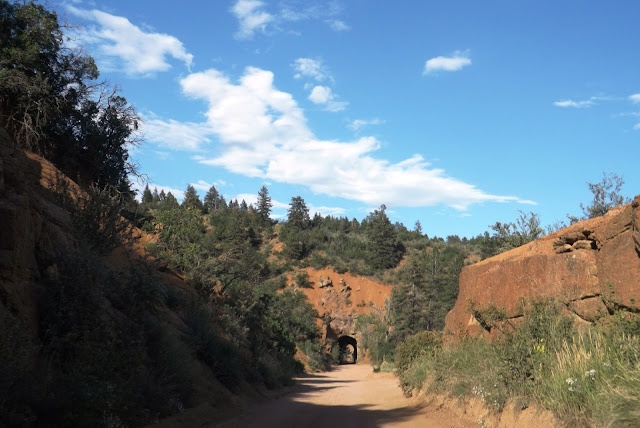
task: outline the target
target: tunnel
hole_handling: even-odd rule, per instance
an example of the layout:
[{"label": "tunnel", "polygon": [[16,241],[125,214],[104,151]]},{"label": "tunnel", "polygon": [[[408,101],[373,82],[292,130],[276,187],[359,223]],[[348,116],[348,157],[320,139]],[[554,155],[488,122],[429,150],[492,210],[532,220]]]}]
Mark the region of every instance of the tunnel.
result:
[{"label": "tunnel", "polygon": [[340,351],[339,364],[355,364],[357,361],[357,342],[354,337],[346,336],[341,336],[338,340],[339,349]]}]

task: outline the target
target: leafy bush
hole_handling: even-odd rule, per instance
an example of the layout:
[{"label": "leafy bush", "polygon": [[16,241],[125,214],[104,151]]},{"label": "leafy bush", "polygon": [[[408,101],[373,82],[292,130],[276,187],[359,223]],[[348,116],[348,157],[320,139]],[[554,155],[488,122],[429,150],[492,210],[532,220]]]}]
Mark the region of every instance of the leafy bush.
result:
[{"label": "leafy bush", "polygon": [[336,364],[339,358],[337,354],[339,353],[339,346],[332,346],[332,354],[327,354],[319,341],[315,340],[307,340],[300,347],[303,353],[307,356],[309,367],[312,372],[317,372],[327,370],[332,364]]},{"label": "leafy bush", "polygon": [[310,282],[308,273],[304,271],[302,271],[296,275],[296,284],[301,288],[310,288],[314,285]]}]

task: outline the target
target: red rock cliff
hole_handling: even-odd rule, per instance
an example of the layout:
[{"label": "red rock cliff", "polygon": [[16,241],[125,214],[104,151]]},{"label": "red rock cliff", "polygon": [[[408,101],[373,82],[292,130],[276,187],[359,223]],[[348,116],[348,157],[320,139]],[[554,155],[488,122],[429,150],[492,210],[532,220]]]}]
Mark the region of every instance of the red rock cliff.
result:
[{"label": "red rock cliff", "polygon": [[593,321],[601,313],[607,310],[606,299],[613,299],[618,305],[631,306],[640,304],[640,194],[632,203],[612,209],[604,216],[580,222],[523,246],[463,268],[459,282],[459,295],[454,307],[446,317],[445,332],[450,331],[457,337],[465,336],[491,335],[491,326],[482,325],[469,308],[471,303],[478,309],[485,309],[492,306],[506,313],[507,323],[522,316],[521,303],[538,298],[554,298],[565,304],[568,313],[582,321]]}]

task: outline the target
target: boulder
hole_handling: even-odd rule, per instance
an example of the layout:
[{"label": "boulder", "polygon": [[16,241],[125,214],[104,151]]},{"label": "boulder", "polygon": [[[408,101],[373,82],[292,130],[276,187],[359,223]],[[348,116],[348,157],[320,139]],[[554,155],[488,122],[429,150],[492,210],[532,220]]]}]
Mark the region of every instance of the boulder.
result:
[{"label": "boulder", "polygon": [[446,317],[445,330],[458,338],[464,335],[476,336],[480,335],[491,336],[491,328],[483,328],[474,317],[471,307],[478,309],[494,307],[504,311],[506,321],[522,317],[522,303],[538,299],[553,298],[565,304],[568,313],[587,321],[594,321],[605,309],[603,298],[611,299],[623,307],[631,307],[640,300],[640,195],[632,203],[612,209],[604,216],[579,222],[523,246],[463,268],[459,282],[459,294],[455,306]]},{"label": "boulder", "polygon": [[318,281],[319,288],[332,287],[333,285],[331,278],[327,276],[328,277],[320,277],[320,279]]}]

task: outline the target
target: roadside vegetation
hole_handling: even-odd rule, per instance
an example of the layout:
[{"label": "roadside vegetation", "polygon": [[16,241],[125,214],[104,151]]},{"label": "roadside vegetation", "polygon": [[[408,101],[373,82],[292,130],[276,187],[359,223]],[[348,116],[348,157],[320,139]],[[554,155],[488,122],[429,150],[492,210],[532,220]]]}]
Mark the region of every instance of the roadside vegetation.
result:
[{"label": "roadside vegetation", "polygon": [[584,331],[578,331],[572,319],[562,314],[561,309],[552,301],[539,301],[528,304],[523,321],[514,331],[505,332],[494,342],[478,339],[467,338],[455,343],[447,343],[448,337],[435,332],[422,332],[408,338],[396,351],[396,361],[401,385],[408,396],[417,389],[463,398],[477,397],[494,412],[500,412],[509,399],[523,409],[533,404],[552,411],[559,419],[571,426],[637,426],[640,422],[638,407],[640,400],[640,318],[630,316],[630,312],[615,310],[601,318],[598,324]]}]

